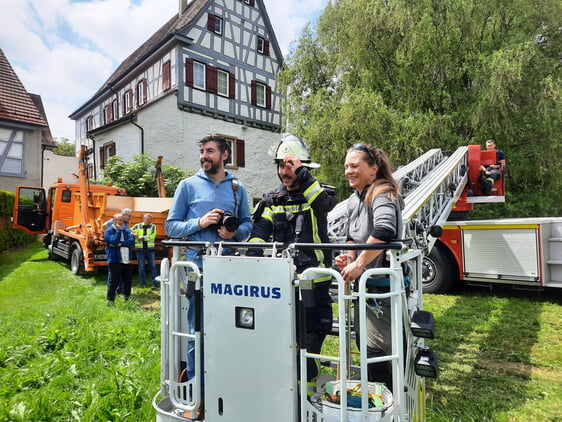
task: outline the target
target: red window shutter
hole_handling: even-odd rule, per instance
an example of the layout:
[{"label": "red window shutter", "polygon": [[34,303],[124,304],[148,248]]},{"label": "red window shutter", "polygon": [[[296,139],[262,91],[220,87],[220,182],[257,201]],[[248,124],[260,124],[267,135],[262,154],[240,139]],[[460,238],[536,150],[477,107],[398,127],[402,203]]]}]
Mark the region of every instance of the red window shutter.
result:
[{"label": "red window shutter", "polygon": [[188,86],[193,87],[193,59],[189,58],[186,59],[185,68],[186,66],[185,75],[185,84]]},{"label": "red window shutter", "polygon": [[206,88],[208,92],[216,94],[218,91],[218,75],[217,68],[209,65],[207,65],[206,68]]},{"label": "red window shutter", "polygon": [[162,70],[162,90],[165,91],[171,88],[171,68],[170,61],[166,61],[163,65]]},{"label": "red window shutter", "polygon": [[105,165],[105,151],[104,147],[100,147],[99,149],[100,163],[100,168],[103,169]]},{"label": "red window shutter", "polygon": [[251,83],[251,104],[253,105],[257,105],[257,82],[254,80],[252,80]]},{"label": "red window shutter", "polygon": [[241,139],[237,139],[236,142],[236,166],[239,167],[245,167],[245,141]]},{"label": "red window shutter", "polygon": [[210,13],[208,14],[207,29],[214,32],[215,30],[215,24],[216,16],[213,14]]},{"label": "red window shutter", "polygon": [[270,45],[269,41],[265,40],[264,41],[264,53],[262,54],[269,56],[270,54],[269,43]]},{"label": "red window shutter", "polygon": [[255,6],[255,0],[250,0],[250,4],[248,5],[252,6]]},{"label": "red window shutter", "polygon": [[229,97],[230,99],[234,99],[235,97],[236,85],[235,81],[235,77],[233,73],[229,73]]},{"label": "red window shutter", "polygon": [[271,109],[272,95],[272,91],[270,86],[267,86],[266,89],[266,107],[267,109]]}]

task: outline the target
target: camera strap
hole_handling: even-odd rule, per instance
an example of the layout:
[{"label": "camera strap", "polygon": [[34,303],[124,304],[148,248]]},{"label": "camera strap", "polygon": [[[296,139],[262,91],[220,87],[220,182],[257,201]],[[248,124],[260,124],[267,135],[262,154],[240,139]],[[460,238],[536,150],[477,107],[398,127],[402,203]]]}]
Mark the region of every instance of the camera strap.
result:
[{"label": "camera strap", "polygon": [[237,197],[237,191],[239,186],[239,182],[237,178],[233,178],[231,182],[232,182],[232,186],[234,201],[234,215],[238,215],[237,211],[238,206]]}]

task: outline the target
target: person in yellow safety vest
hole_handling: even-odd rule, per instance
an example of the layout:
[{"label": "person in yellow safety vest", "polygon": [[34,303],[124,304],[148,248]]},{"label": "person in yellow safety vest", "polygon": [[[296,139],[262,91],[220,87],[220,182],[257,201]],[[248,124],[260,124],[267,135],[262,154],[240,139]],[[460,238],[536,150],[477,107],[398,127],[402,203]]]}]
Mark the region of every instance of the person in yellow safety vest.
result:
[{"label": "person in yellow safety vest", "polygon": [[155,261],[155,251],[156,225],[152,223],[153,216],[150,214],[144,214],[142,223],[135,224],[131,230],[135,239],[135,249],[138,265],[138,270],[142,288],[147,286],[146,285],[145,263],[148,263],[152,283],[155,287],[159,287],[159,283],[156,279],[157,275]]},{"label": "person in yellow safety vest", "polygon": [[[337,202],[334,188],[320,183],[312,175],[309,169],[316,169],[321,165],[312,162],[306,145],[301,139],[291,134],[286,134],[274,151],[277,174],[282,184],[278,188],[264,195],[262,201],[257,205],[253,217],[254,223],[249,242],[281,242],[287,245],[293,243],[329,243],[327,217],[329,211],[333,209]],[[319,354],[325,337],[332,328],[332,300],[329,293],[331,282],[331,276],[320,276],[314,280],[312,292],[312,303],[305,304],[306,322],[305,338],[301,341],[306,343],[306,351]],[[316,267],[330,268],[332,264],[331,251],[315,250],[299,250],[294,259],[297,273],[302,273],[305,269]],[[312,358],[307,360],[307,380],[309,397],[315,392],[316,380],[319,371],[318,362]],[[263,255],[263,250],[258,248],[250,248],[245,255],[258,256]]]}]

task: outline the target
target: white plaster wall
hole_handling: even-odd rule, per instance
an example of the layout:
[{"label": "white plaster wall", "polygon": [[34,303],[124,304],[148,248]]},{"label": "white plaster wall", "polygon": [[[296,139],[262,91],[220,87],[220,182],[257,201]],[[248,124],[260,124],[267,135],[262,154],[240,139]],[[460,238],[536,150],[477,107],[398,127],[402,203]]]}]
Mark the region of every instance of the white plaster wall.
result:
[{"label": "white plaster wall", "polygon": [[[139,114],[137,123],[145,129],[145,152],[150,153],[153,159],[162,154],[164,163],[175,165],[187,169],[198,170],[200,166],[199,161],[199,149],[196,141],[205,135],[217,133],[245,140],[245,162],[246,166],[235,169],[229,169],[247,188],[249,198],[260,198],[264,192],[277,186],[276,168],[273,164],[273,158],[267,154],[269,147],[281,138],[280,134],[260,129],[246,128],[241,125],[199,114],[186,112],[178,109],[175,104],[175,96],[168,96],[153,106],[148,107]],[[118,154],[121,147],[117,146]]]},{"label": "white plaster wall", "polygon": [[78,179],[74,177],[71,173],[78,174],[78,158],[66,156],[56,155],[52,151],[44,151],[43,162],[43,187],[48,188],[51,184],[56,183],[59,177],[62,179],[62,182],[77,183]]}]

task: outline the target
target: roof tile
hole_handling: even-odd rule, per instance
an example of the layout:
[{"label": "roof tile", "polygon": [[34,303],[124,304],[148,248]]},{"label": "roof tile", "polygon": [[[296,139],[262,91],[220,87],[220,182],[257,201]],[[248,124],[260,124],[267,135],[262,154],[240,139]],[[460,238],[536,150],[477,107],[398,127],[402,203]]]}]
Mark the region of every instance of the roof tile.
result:
[{"label": "roof tile", "polygon": [[41,126],[48,126],[46,119],[40,112],[29,94],[24,87],[5,55],[0,47],[0,119],[9,120],[22,123],[26,123]]}]

